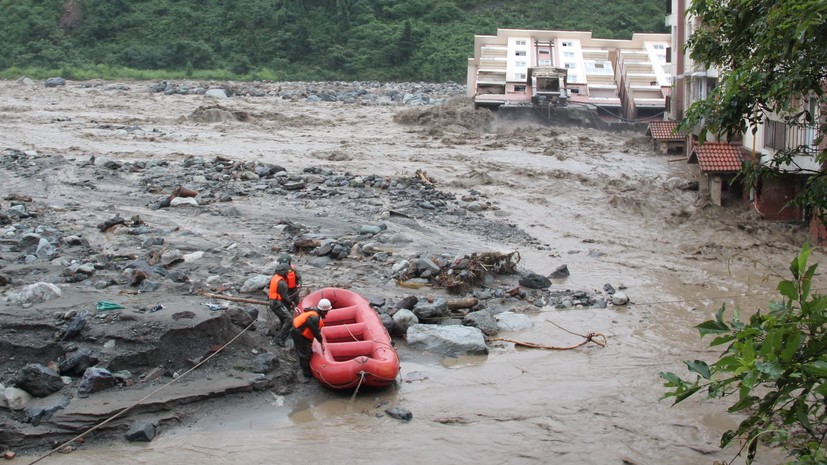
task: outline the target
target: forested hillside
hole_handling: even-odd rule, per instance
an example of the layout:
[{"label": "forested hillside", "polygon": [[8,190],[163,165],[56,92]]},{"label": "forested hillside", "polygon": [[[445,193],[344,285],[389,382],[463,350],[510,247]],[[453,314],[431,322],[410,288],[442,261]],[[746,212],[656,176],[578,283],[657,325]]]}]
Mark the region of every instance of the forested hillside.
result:
[{"label": "forested hillside", "polygon": [[230,77],[247,79],[308,80],[395,80],[464,81],[467,58],[472,55],[474,34],[494,34],[497,28],[557,29],[593,31],[594,37],[629,38],[633,32],[665,32],[663,0],[543,0],[537,1],[405,0],[0,0],[4,17],[0,24],[0,69],[7,78],[23,71],[31,75],[59,71],[66,77],[120,77],[148,75],[135,70],[156,70],[154,76]]}]

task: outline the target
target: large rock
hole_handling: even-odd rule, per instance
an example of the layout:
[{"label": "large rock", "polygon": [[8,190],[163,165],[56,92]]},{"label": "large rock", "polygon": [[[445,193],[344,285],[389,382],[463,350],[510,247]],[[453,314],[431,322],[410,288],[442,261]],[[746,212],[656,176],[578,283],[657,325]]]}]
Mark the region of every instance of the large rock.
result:
[{"label": "large rock", "polygon": [[498,324],[492,311],[488,309],[484,309],[479,311],[469,313],[462,319],[462,325],[478,328],[487,336],[493,336],[497,334],[499,330]]},{"label": "large rock", "polygon": [[78,393],[79,397],[88,397],[89,394],[110,388],[116,385],[116,378],[107,369],[95,367],[91,367],[85,371],[78,388]]},{"label": "large rock", "polygon": [[421,322],[436,322],[448,316],[450,312],[445,299],[435,299],[433,303],[430,303],[426,301],[421,301],[417,302],[413,309],[414,313]]},{"label": "large rock", "polygon": [[62,295],[60,288],[51,283],[41,282],[25,286],[20,292],[13,294],[8,298],[10,302],[23,305],[30,304],[36,304],[58,298]]},{"label": "large rock", "polygon": [[60,77],[52,77],[47,79],[46,79],[44,83],[44,86],[49,88],[54,87],[63,86],[66,84],[66,80],[64,78]]},{"label": "large rock", "polygon": [[520,331],[529,329],[533,327],[533,321],[531,318],[524,314],[509,312],[504,312],[495,316],[500,331]]},{"label": "large rock", "polygon": [[68,355],[65,360],[58,365],[59,373],[62,375],[75,376],[81,376],[86,370],[88,368],[98,363],[98,359],[92,355],[91,349],[87,348],[83,348]]},{"label": "large rock", "polygon": [[245,281],[241,287],[240,291],[244,293],[249,293],[260,290],[268,286],[272,276],[262,275],[261,274],[250,278]]},{"label": "large rock", "polygon": [[452,357],[463,355],[488,354],[488,350],[482,331],[476,328],[465,326],[442,326],[418,324],[407,329],[406,337],[408,345],[412,348]]},{"label": "large rock", "polygon": [[137,441],[144,442],[148,442],[152,440],[156,433],[156,428],[154,424],[143,420],[138,420],[130,426],[129,430],[125,433],[125,437],[128,441],[133,442]]},{"label": "large rock", "polygon": [[4,390],[3,397],[3,402],[10,410],[21,410],[33,398],[29,393],[22,389],[14,387],[8,387]]},{"label": "large rock", "polygon": [[251,364],[251,369],[253,373],[261,373],[265,374],[271,372],[279,366],[279,359],[275,354],[271,353],[264,353],[257,355]]},{"label": "large rock", "polygon": [[419,321],[415,314],[410,310],[406,309],[399,309],[392,317],[394,328],[392,333],[401,335],[405,335],[410,327],[419,323]]},{"label": "large rock", "polygon": [[28,364],[19,370],[15,379],[15,385],[36,397],[45,397],[60,390],[64,385],[63,381],[58,373],[40,364]]},{"label": "large rock", "polygon": [[522,276],[519,280],[519,284],[524,287],[532,289],[543,289],[547,288],[551,286],[551,281],[547,277],[531,272]]},{"label": "large rock", "polygon": [[240,308],[236,307],[232,307],[227,310],[227,314],[228,314],[233,324],[239,327],[244,328],[251,324],[255,320],[252,315],[248,312]]}]

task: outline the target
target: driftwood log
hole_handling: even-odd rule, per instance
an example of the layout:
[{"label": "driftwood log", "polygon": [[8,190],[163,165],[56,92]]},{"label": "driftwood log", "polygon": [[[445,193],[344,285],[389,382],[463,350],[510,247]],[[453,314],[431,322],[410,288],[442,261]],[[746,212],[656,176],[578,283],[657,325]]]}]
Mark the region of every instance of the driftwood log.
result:
[{"label": "driftwood log", "polygon": [[471,308],[478,304],[478,299],[471,297],[466,298],[447,300],[447,305],[450,310],[454,310],[461,309]]}]

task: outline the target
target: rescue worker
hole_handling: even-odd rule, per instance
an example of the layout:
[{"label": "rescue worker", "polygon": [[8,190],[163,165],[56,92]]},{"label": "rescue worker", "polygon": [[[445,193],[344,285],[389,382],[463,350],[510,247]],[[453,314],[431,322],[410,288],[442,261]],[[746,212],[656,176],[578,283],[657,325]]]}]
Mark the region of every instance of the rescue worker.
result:
[{"label": "rescue worker", "polygon": [[290,298],[293,303],[293,305],[298,306],[300,301],[301,287],[301,277],[294,264],[292,264],[292,257],[288,254],[283,254],[278,257],[278,264],[287,264],[290,268],[286,277]]},{"label": "rescue worker", "polygon": [[308,378],[312,377],[310,365],[310,360],[312,353],[312,343],[313,339],[318,340],[320,344],[323,344],[321,330],[324,326],[324,319],[332,306],[328,299],[321,299],[315,308],[311,307],[305,308],[303,313],[295,317],[290,332],[303,374]]},{"label": "rescue worker", "polygon": [[280,322],[279,330],[275,338],[275,343],[283,348],[292,325],[292,310],[295,306],[290,298],[286,277],[290,270],[289,265],[280,263],[275,267],[275,273],[270,281],[268,297],[269,299],[269,308],[273,312]]}]

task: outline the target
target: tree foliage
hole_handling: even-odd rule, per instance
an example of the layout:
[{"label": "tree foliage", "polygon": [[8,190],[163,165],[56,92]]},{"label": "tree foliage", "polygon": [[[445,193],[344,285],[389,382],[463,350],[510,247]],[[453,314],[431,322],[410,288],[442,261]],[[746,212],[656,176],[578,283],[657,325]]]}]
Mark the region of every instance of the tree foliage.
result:
[{"label": "tree foliage", "polygon": [[[719,67],[720,84],[706,99],[697,102],[688,110],[683,123],[684,130],[702,125],[701,138],[705,138],[708,132],[721,136],[748,132],[750,125],[754,134],[758,124],[772,117],[783,121],[791,128],[813,127],[817,135],[813,145],[820,144],[827,131],[827,2],[821,0],[693,0],[689,13],[698,17],[699,25],[688,41],[687,48],[695,61]],[[783,171],[801,171],[795,163],[796,156],[810,155],[807,145],[799,145],[780,149],[768,163],[750,165],[745,172],[748,182]],[[806,189],[796,201],[801,205],[814,206],[823,213],[827,208],[827,189],[824,166],[827,161],[827,150],[822,150],[815,155],[822,169],[811,173]]]},{"label": "tree foliage", "polygon": [[0,50],[0,69],[34,67],[95,69],[100,66],[188,72],[190,62],[194,75],[205,69],[221,69],[247,76],[272,72],[286,79],[306,79],[447,80],[464,81],[467,58],[473,54],[473,34],[495,34],[497,28],[526,28],[592,30],[596,37],[629,38],[632,32],[664,32],[662,0],[619,0],[607,3],[599,0],[557,0],[493,2],[466,0],[77,0],[83,18],[69,28],[59,28],[62,0],[0,0],[5,21],[0,22],[0,36],[5,40]]},{"label": "tree foliage", "polygon": [[721,447],[725,447],[737,440],[742,440],[748,464],[755,458],[759,439],[784,446],[796,459],[793,464],[827,464],[825,442],[827,409],[827,297],[813,292],[812,286],[817,264],[807,265],[812,248],[806,245],[790,265],[792,279],[781,281],[776,288],[783,298],[781,302],[771,302],[767,313],[757,312],[744,323],[737,308],[730,322],[725,321],[726,307],[722,306],[713,319],[696,326],[701,336],[713,335],[710,347],[727,346],[720,358],[711,364],[700,360],[685,361],[688,370],[695,375],[695,380],[686,380],[671,372],[660,373],[668,390],[664,396],[678,403],[698,393],[705,393],[710,398],[734,397],[734,403],[727,409],[731,413],[741,413],[747,416],[736,429],[725,432],[721,439]]}]

